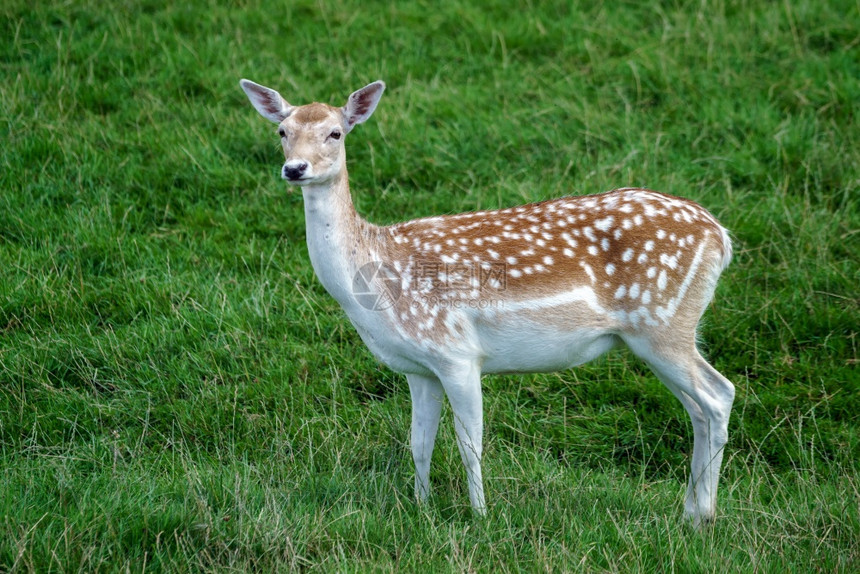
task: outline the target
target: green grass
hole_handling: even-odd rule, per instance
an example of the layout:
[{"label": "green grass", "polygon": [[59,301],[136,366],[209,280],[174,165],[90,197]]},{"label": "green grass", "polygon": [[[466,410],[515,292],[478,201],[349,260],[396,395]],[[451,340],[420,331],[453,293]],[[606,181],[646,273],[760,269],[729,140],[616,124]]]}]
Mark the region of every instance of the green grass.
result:
[{"label": "green grass", "polygon": [[[35,2],[8,0],[0,8],[0,380],[0,571],[539,571],[855,571],[860,569],[860,296],[860,6],[847,1],[569,2],[380,2],[328,0],[273,3]],[[374,117],[349,136],[350,173],[357,207],[377,223],[641,185],[700,201],[732,231],[737,252],[701,329],[706,355],[738,387],[715,527],[697,534],[680,521],[692,432],[683,409],[640,363],[623,351],[575,370],[550,375],[485,378],[487,520],[472,518],[449,413],[445,413],[432,469],[433,497],[425,509],[413,505],[408,392],[403,378],[378,365],[314,277],[306,256],[301,198],[277,177],[282,158],[272,126],[257,116],[236,83],[243,76],[278,89],[294,102],[343,102],[350,92],[378,78],[389,87]]]}]

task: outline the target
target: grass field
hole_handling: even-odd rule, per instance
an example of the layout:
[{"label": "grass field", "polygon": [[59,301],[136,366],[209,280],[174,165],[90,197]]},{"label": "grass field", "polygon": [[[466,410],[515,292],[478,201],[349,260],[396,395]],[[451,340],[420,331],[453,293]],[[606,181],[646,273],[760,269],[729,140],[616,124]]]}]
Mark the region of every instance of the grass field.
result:
[{"label": "grass field", "polygon": [[[0,5],[0,537],[0,572],[223,571],[507,571],[848,572],[860,570],[860,72],[860,4],[847,0],[607,2],[302,0],[286,2],[5,2]],[[427,508],[412,502],[413,467],[408,448],[409,396],[404,379],[377,364],[314,276],[307,258],[301,198],[277,177],[282,157],[272,125],[258,117],[237,85],[242,76],[276,88],[297,105],[314,100],[342,104],[350,92],[378,78],[389,86],[373,118],[349,135],[350,174],[357,209],[376,223],[640,185],[697,200],[733,232],[736,254],[702,326],[704,353],[738,387],[715,527],[696,533],[680,520],[693,433],[683,409],[641,363],[624,351],[572,371],[549,375],[485,377],[485,472],[490,512],[485,521],[472,517],[449,412],[444,414],[431,474],[435,489]]]}]

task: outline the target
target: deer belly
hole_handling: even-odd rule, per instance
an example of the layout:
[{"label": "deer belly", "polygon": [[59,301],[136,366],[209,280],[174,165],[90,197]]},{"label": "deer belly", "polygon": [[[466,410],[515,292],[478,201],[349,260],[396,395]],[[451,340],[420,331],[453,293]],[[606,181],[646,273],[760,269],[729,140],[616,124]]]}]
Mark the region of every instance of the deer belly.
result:
[{"label": "deer belly", "polygon": [[477,330],[483,355],[482,372],[487,373],[544,372],[563,370],[593,360],[619,344],[620,340],[613,332],[611,323],[600,320],[589,321],[584,324],[566,320],[565,313],[560,313],[555,321],[535,320],[526,314],[515,313],[500,320],[483,322]]}]

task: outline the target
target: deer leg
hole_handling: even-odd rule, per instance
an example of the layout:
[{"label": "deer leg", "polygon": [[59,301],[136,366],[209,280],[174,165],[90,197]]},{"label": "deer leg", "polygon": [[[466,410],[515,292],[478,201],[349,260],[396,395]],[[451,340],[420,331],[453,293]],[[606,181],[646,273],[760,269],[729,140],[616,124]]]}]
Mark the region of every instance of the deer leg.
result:
[{"label": "deer leg", "polygon": [[[699,381],[704,381],[703,390],[704,397],[702,401],[707,418],[707,441],[703,446],[703,450],[698,461],[694,460],[694,464],[698,463],[698,468],[694,470],[694,475],[704,476],[704,482],[710,486],[709,490],[701,495],[697,492],[696,503],[699,507],[697,515],[707,521],[714,520],[718,482],[724,451],[728,438],[728,424],[735,392],[734,385],[696,352],[696,364],[700,377]],[[707,502],[702,510],[700,500]],[[709,495],[708,499],[703,499],[703,495]],[[694,519],[694,525],[698,525]]]},{"label": "deer leg", "polygon": [[480,515],[486,515],[486,509],[481,470],[483,419],[480,371],[477,365],[469,364],[454,374],[440,378],[453,411],[459,451],[466,470],[471,504],[474,511]]},{"label": "deer leg", "polygon": [[708,363],[691,344],[686,353],[659,353],[639,345],[630,345],[635,353],[645,360],[658,377],[683,404],[691,419],[694,432],[694,443],[691,470],[685,504],[685,513],[696,528],[713,521],[715,515],[718,480],[727,436],[728,421],[734,396],[734,386]]},{"label": "deer leg", "polygon": [[429,474],[432,452],[434,447],[441,411],[443,392],[442,386],[438,378],[434,376],[426,376],[414,374],[407,374],[407,380],[409,385],[412,403],[411,444],[413,460],[415,465],[415,496],[419,502],[424,502],[428,498],[430,489]]}]

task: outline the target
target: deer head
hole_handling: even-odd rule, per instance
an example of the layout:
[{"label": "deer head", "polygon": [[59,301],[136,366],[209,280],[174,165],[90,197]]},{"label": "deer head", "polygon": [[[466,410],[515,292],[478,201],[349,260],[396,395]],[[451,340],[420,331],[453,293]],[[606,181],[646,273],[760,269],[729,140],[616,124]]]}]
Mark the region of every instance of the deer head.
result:
[{"label": "deer head", "polygon": [[352,93],[343,107],[335,107],[320,103],[313,103],[301,106],[291,106],[277,91],[244,79],[239,82],[255,108],[262,116],[277,124],[285,159],[281,174],[290,184],[308,186],[327,183],[345,172],[345,158],[344,137],[354,126],[367,120],[375,110],[386,85],[381,81],[374,82]]}]

